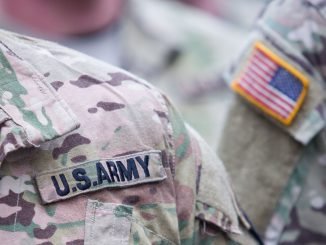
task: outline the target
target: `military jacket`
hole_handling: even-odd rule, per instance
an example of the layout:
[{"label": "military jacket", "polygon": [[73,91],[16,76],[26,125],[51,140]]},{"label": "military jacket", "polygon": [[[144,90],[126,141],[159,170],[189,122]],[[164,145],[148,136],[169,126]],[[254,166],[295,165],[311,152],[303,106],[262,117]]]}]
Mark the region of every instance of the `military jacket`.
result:
[{"label": "military jacket", "polygon": [[256,244],[249,234],[250,225],[239,208],[222,163],[195,131],[185,124],[166,96],[144,81],[127,72],[56,44],[12,33],[0,31],[0,118],[1,122],[0,137],[0,235],[2,244],[229,244]]},{"label": "military jacket", "polygon": [[238,176],[235,180],[236,189],[240,195],[240,200],[257,225],[261,233],[265,233],[266,244],[326,244],[326,227],[325,144],[325,72],[326,2],[322,0],[277,0],[271,2],[257,21],[251,33],[247,38],[243,49],[236,59],[226,79],[236,95],[230,109],[219,151],[222,158],[226,162],[232,177]]}]

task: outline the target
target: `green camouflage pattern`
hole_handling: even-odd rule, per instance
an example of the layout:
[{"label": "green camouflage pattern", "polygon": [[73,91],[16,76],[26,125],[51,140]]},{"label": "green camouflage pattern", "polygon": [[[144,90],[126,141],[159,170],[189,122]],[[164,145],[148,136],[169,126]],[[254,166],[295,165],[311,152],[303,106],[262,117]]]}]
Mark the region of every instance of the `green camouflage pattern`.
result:
[{"label": "green camouflage pattern", "polygon": [[[304,185],[300,185],[302,189],[297,201],[290,211],[287,221],[279,241],[280,244],[296,244],[300,243],[305,244],[309,243],[320,244],[324,244],[326,240],[325,227],[326,222],[325,203],[326,198],[325,177],[325,162],[322,156],[325,155],[325,151],[319,153],[315,146],[310,153],[305,154],[310,158],[308,162],[309,165],[306,171],[306,177]],[[284,199],[288,196],[284,195]],[[281,217],[287,217],[286,215]]]},{"label": "green camouflage pattern", "polygon": [[[3,160],[4,155],[13,150],[23,146],[29,146],[36,145],[43,141],[55,138],[76,128],[78,125],[74,116],[69,110],[65,103],[56,99],[55,95],[51,91],[47,91],[47,85],[41,83],[33,82],[39,79],[36,75],[31,73],[26,64],[13,54],[9,48],[1,41],[0,43],[2,52],[0,52],[1,72],[0,78],[1,82],[0,103],[1,107],[2,122],[10,127],[15,127],[16,129],[4,134],[1,131],[2,140],[9,141],[1,146],[4,148],[1,154],[1,160]],[[63,124],[56,119],[57,112],[66,118],[65,123]],[[9,62],[17,63],[17,69],[21,70],[21,73],[17,74]],[[45,101],[50,105],[45,113],[45,107],[37,101]],[[24,87],[19,81],[20,79],[26,81],[27,85]],[[10,117],[6,114],[10,112]],[[25,129],[21,131],[21,127]],[[29,108],[33,108],[31,111]]]},{"label": "green camouflage pattern", "polygon": [[277,204],[273,216],[269,225],[265,233],[265,240],[266,244],[277,244],[281,234],[285,226],[289,219],[291,210],[297,201],[299,197],[307,177],[310,167],[311,160],[314,158],[314,153],[312,147],[307,147],[302,155],[302,157],[297,164],[297,165],[290,177],[287,184],[283,190],[281,199]]},{"label": "green camouflage pattern", "polygon": [[[176,1],[152,0],[128,1],[127,10],[121,23],[122,66],[133,73],[145,78],[163,91],[168,94],[189,124],[197,130],[211,146],[216,146],[227,111],[227,105],[232,95],[221,78],[224,68],[228,66],[234,56],[240,48],[242,43],[242,38],[248,31],[220,18],[211,16],[204,12]],[[258,13],[257,7],[254,11]]]},{"label": "green camouflage pattern", "polygon": [[[270,226],[266,232],[266,244],[306,244],[310,243],[319,244],[324,244],[326,241],[326,233],[324,228],[326,225],[326,216],[325,207],[326,195],[325,176],[326,170],[325,166],[324,151],[325,140],[324,131],[319,134],[318,139],[311,142],[303,152],[302,158],[298,163],[283,193]],[[315,73],[316,78],[311,82],[325,84],[325,48],[326,26],[325,19],[326,1],[301,1],[274,1],[266,11],[261,21],[261,26],[265,25],[280,36],[282,41],[288,43],[290,47],[288,48],[280,43],[280,46],[285,47],[283,52],[292,49],[296,50],[302,58],[293,61],[298,62],[301,67],[311,73]],[[324,101],[317,106],[317,110],[325,121],[325,104]],[[311,126],[305,130],[313,132],[314,128]],[[324,98],[326,92],[321,88]]]},{"label": "green camouflage pattern", "polygon": [[[259,126],[264,128],[279,127],[284,133],[278,135],[279,139],[268,142],[266,146],[255,144],[251,145],[250,150],[237,152],[237,156],[248,154],[267,161],[259,164],[269,170],[269,176],[286,173],[287,177],[270,184],[265,194],[267,200],[271,188],[279,194],[273,197],[280,198],[273,214],[269,213],[253,218],[253,222],[267,223],[265,221],[271,219],[270,225],[260,227],[261,234],[266,228],[265,237],[266,244],[326,244],[326,209],[325,178],[326,174],[325,161],[325,107],[325,84],[326,72],[325,68],[326,28],[325,16],[326,10],[326,2],[322,0],[275,0],[270,3],[261,16],[248,38],[244,49],[229,71],[225,74],[225,78],[228,82],[232,82],[235,73],[239,70],[246,59],[247,52],[256,40],[264,43],[280,57],[309,78],[310,86],[306,100],[292,126],[286,127],[280,125],[272,119],[265,116],[270,121],[262,120],[262,115],[250,106],[252,111],[246,115],[242,114],[244,121],[252,120],[249,124],[253,126],[255,121],[259,122]],[[277,151],[277,144],[284,141],[289,135],[294,140],[289,140],[289,145],[295,146],[299,141],[303,147],[293,152],[289,149],[285,151]],[[250,174],[262,183],[250,187],[252,191],[263,187],[267,179],[262,180],[265,173],[263,169],[259,171],[253,170]],[[266,159],[271,152],[285,155],[276,163]],[[236,135],[225,135],[222,143],[236,141]],[[260,137],[271,138],[275,129]],[[235,119],[236,115],[231,113],[227,123]],[[279,182],[284,182],[282,192],[279,188]],[[237,183],[235,189],[240,188],[241,183]],[[240,101],[235,107],[241,108]],[[267,205],[267,203],[257,203],[257,205]],[[233,169],[235,175],[240,173]],[[244,202],[245,197],[239,200]],[[268,201],[274,203],[275,199]],[[244,182],[243,188],[247,188]],[[256,119],[250,118],[254,115]],[[228,159],[222,156],[223,160]],[[234,134],[238,130],[233,130]],[[271,165],[276,167],[271,169]]]},{"label": "green camouflage pattern", "polygon": [[[56,44],[3,31],[0,31],[2,65],[10,70],[11,79],[1,80],[1,89],[6,88],[2,95],[2,100],[7,99],[6,104],[1,106],[2,114],[0,153],[2,157],[0,172],[0,235],[2,244],[92,244],[102,241],[109,244],[114,240],[129,244],[257,244],[247,231],[251,227],[240,211],[222,163],[197,134],[190,127],[186,125],[167,97],[149,84],[127,72]],[[95,190],[47,204],[42,202],[35,178],[41,173],[73,168],[97,159],[114,159],[150,151],[161,152],[161,160],[167,178],[150,183]],[[0,77],[6,76],[6,70],[2,68]],[[5,93],[12,93],[12,100]]]}]

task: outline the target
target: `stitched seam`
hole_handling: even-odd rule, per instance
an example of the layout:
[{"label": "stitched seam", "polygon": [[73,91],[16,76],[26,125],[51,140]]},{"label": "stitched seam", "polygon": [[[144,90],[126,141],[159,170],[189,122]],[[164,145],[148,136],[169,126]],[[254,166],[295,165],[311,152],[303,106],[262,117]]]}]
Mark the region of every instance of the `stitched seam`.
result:
[{"label": "stitched seam", "polygon": [[163,123],[161,117],[160,120],[165,127],[165,128],[167,135],[165,133],[164,137],[167,141],[167,145],[166,147],[168,150],[168,155],[171,156],[172,162],[169,162],[169,156],[167,160],[171,169],[172,176],[174,177],[175,175],[175,164],[176,166],[175,158],[175,154],[171,153],[173,152],[175,148],[173,134],[174,130],[173,129],[172,123],[170,119],[170,115],[169,110],[167,105],[167,101],[161,93],[157,91],[155,91],[155,94],[157,94],[158,101],[159,101],[164,111],[167,116],[167,123]]},{"label": "stitched seam", "polygon": [[[134,222],[141,226],[142,228],[147,230],[149,232],[153,234],[153,235],[165,240],[166,241],[172,244],[176,244],[174,243],[165,237],[153,231],[145,226],[140,220],[133,216],[134,215],[133,213],[131,214],[123,211],[119,211],[115,210],[110,207],[109,208],[105,207],[102,208],[105,210],[113,211],[112,212],[113,214],[122,215],[129,220],[129,221]],[[131,208],[134,209],[134,207]],[[122,206],[124,206],[123,204]]]},{"label": "stitched seam", "polygon": [[[16,230],[16,226],[18,214],[19,211],[16,211],[14,222],[13,232],[17,231]],[[20,200],[20,196],[18,193],[17,196],[18,194],[17,198],[16,209],[18,207]],[[21,186],[21,179],[19,179],[19,186]],[[21,189],[20,187],[19,189]]]},{"label": "stitched seam", "polygon": [[[163,177],[158,177],[154,178],[144,177],[143,179],[137,180],[133,180],[129,181],[125,184],[121,183],[123,184],[113,182],[109,183],[103,183],[100,185],[94,186],[96,187],[92,186],[93,188],[90,187],[89,189],[93,190],[102,189],[103,187],[106,188],[122,187],[131,185],[139,183],[144,183],[145,180],[147,184],[147,181],[157,181],[165,179],[166,176],[161,176]],[[68,182],[67,182],[69,186],[76,183],[76,181],[70,181]],[[45,190],[54,189],[51,187],[47,187],[43,188],[41,188],[39,189]],[[83,191],[82,189],[81,191]],[[112,183],[114,184],[111,184]]]},{"label": "stitched seam", "polygon": [[[27,130],[12,117],[3,106],[0,106],[1,110],[2,110],[8,115],[9,119],[9,120],[13,121],[13,123],[17,125],[17,126],[22,128],[22,133],[21,137],[23,142],[26,146],[31,145],[35,145],[31,143],[28,139]],[[1,88],[0,91],[3,91]]]},{"label": "stitched seam", "polygon": [[[42,88],[42,93],[47,94],[51,94],[56,103],[59,103],[61,107],[66,113],[74,124],[78,124],[78,122],[71,112],[63,102],[61,98],[52,90],[49,84],[45,82],[43,78],[35,67],[28,63],[18,55],[11,49],[2,41],[0,39],[0,44],[1,44],[12,53],[20,60],[25,63],[23,64],[32,74],[31,78],[34,82],[37,86],[37,87]],[[17,121],[11,116],[6,110],[6,112],[13,120],[16,124],[21,126],[24,130],[26,135],[26,141],[32,145],[35,146],[30,140],[28,140],[27,130],[21,125],[15,122]],[[18,42],[24,45],[26,45],[26,44],[22,42],[18,39]],[[39,85],[41,83],[46,89]],[[55,137],[56,138],[60,136]]]},{"label": "stitched seam", "polygon": [[95,219],[97,218],[95,218],[97,207],[97,203],[92,204],[93,207],[92,208],[90,220],[91,221],[90,234],[90,239],[93,240],[94,236],[93,228],[95,223]]},{"label": "stitched seam", "polygon": [[36,176],[36,177],[40,177],[46,175],[58,173],[78,167],[83,166],[87,164],[99,161],[106,161],[118,159],[126,159],[135,156],[144,155],[150,153],[161,153],[161,151],[159,150],[151,150],[149,151],[141,152],[123,156],[120,157],[104,158],[99,159],[90,161],[72,166],[71,167],[63,168],[57,170],[47,171],[41,173],[37,175]]},{"label": "stitched seam", "polygon": [[[22,58],[18,55],[11,49],[2,41],[0,41],[3,45],[5,47],[9,50],[18,58],[22,61],[26,63],[26,66],[33,75],[37,76],[37,77],[40,81],[47,89],[48,90],[44,92],[48,92],[52,94],[56,101],[57,102],[58,102],[70,117],[70,120],[71,118],[73,122],[78,123],[63,103],[61,98],[60,100],[58,96],[54,91],[53,91],[50,85],[46,82],[45,82],[43,77],[41,76],[40,75],[38,71],[35,67],[28,63]],[[17,42],[25,46],[26,44],[18,38],[16,37],[14,37]],[[36,84],[38,84],[36,77],[33,76],[31,77]]]},{"label": "stitched seam", "polygon": [[[27,132],[26,128],[19,124],[15,118],[11,116],[11,114],[2,106],[0,106],[0,107],[10,118],[16,125],[20,126],[23,130],[22,140],[26,146],[30,145],[35,146],[28,138]],[[2,41],[0,39],[0,44],[3,46],[13,54],[14,54],[15,57],[22,61],[24,60],[19,56],[11,49]],[[0,87],[0,91],[5,91],[1,89]]]},{"label": "stitched seam", "polygon": [[[204,217],[202,218],[199,216],[197,216],[197,218],[203,220],[203,221],[211,223],[218,226],[219,227],[223,230],[227,232],[235,233],[239,232],[239,228],[236,226],[234,226],[234,224],[232,221],[232,220],[226,213],[219,209],[215,207],[204,202],[198,201],[196,202],[198,202],[211,207],[212,208],[216,210],[216,214],[214,216],[216,220],[216,223],[211,221],[212,220],[207,219],[205,211],[204,213]],[[219,217],[218,213],[222,214],[222,217]],[[224,217],[226,221],[222,222],[222,221]],[[230,225],[228,226],[226,225],[229,221]],[[201,211],[200,209],[199,214]],[[238,231],[235,231],[236,230]]]},{"label": "stitched seam", "polygon": [[39,73],[37,69],[33,66],[30,64],[26,62],[27,63],[26,66],[30,66],[29,69],[37,78],[33,76],[32,77],[33,81],[37,84],[38,84],[37,77],[39,80],[47,89],[48,90],[44,92],[48,92],[54,97],[55,101],[55,102],[59,103],[66,113],[70,118],[72,122],[76,124],[78,122],[71,112],[63,102],[61,98],[59,98],[58,94],[55,93],[50,86]]},{"label": "stitched seam", "polygon": [[174,143],[176,139],[174,136],[174,130],[175,130],[172,123],[170,119],[171,118],[171,114],[169,109],[168,106],[168,102],[166,98],[161,94],[159,95],[161,99],[160,101],[163,107],[165,108],[168,122],[166,126],[167,128],[168,137],[169,149],[172,152],[168,152],[171,157],[171,161],[170,166],[173,178],[175,177],[176,156],[176,150],[175,145]]},{"label": "stitched seam", "polygon": [[[150,179],[144,179],[138,182],[136,182],[128,184],[121,186],[105,186],[95,189],[88,189],[79,193],[86,193],[93,192],[99,190],[101,190],[107,188],[113,188],[117,189],[125,187],[129,187],[133,185],[138,185],[146,183],[151,183],[165,180],[167,177],[167,175],[164,176]],[[42,200],[46,203],[49,203],[67,199],[80,195],[78,192],[76,192],[74,193],[68,194],[62,198],[63,197],[53,199],[45,200],[46,199]],[[44,189],[41,189],[40,188],[40,192],[43,199],[43,190],[47,190],[47,188],[42,188]],[[42,190],[42,193],[41,191]]]},{"label": "stitched seam", "polygon": [[153,234],[153,235],[158,237],[172,244],[176,244],[174,243],[162,235],[159,234],[146,227],[141,221],[131,215],[127,213],[124,214],[127,214],[126,217],[127,218],[131,221],[136,223],[144,229],[145,229],[149,232]]}]

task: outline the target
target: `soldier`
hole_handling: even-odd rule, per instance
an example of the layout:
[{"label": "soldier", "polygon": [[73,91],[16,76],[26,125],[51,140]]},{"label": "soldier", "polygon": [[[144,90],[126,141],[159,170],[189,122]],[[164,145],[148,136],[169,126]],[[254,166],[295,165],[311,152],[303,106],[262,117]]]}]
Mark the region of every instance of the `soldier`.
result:
[{"label": "soldier", "polygon": [[238,206],[223,165],[196,132],[184,123],[168,99],[151,85],[127,72],[56,44],[0,30],[0,64],[1,138],[0,153],[1,159],[0,176],[0,235],[2,244],[228,244],[256,244],[250,233],[252,228]]},{"label": "soldier", "polygon": [[[227,163],[227,168],[235,181],[235,187],[240,197],[240,201],[262,233],[266,230],[266,244],[326,244],[326,182],[325,111],[325,74],[326,0],[274,0],[266,9],[247,40],[244,50],[236,61],[227,78],[233,91],[237,94],[230,109],[219,150],[222,160]],[[268,227],[271,216],[272,220]]]}]

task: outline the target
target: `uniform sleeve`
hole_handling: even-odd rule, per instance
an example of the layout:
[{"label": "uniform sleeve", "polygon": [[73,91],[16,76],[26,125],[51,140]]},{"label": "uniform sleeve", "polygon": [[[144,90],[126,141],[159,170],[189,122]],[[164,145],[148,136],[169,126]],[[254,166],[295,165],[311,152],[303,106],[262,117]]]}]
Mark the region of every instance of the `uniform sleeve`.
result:
[{"label": "uniform sleeve", "polygon": [[[270,2],[257,20],[242,49],[228,73],[226,79],[235,94],[229,110],[219,148],[219,154],[225,163],[229,173],[233,179],[236,192],[242,205],[262,235],[265,232],[281,195],[288,195],[295,200],[299,194],[298,190],[304,182],[301,178],[302,167],[298,163],[304,152],[305,145],[312,143],[313,138],[323,129],[325,124],[324,83],[323,61],[325,56],[324,52],[325,22],[325,1],[295,0],[276,0]],[[287,201],[280,204],[282,216],[287,217],[287,213],[292,207],[293,203]],[[276,219],[276,226],[278,231],[282,231],[283,219]]]},{"label": "uniform sleeve", "polygon": [[301,144],[308,144],[311,140],[325,125],[324,119],[321,110],[322,104],[325,96],[323,92],[323,84],[325,77],[325,68],[323,64],[325,59],[325,43],[326,25],[324,13],[325,5],[324,1],[294,0],[275,0],[268,5],[246,40],[244,47],[226,76],[226,81],[230,83],[230,87],[257,111],[284,131]]},{"label": "uniform sleeve", "polygon": [[[24,45],[15,42],[9,35],[1,33],[0,50],[0,147],[0,161],[1,163],[8,153],[23,147],[39,146],[43,142],[50,140],[76,129],[79,125],[74,115],[65,103],[55,92],[53,89],[42,80],[42,75],[35,70],[33,66],[18,56],[15,52],[16,45]],[[24,47],[28,50],[28,46]]]},{"label": "uniform sleeve", "polygon": [[179,224],[179,228],[181,243],[185,243],[191,241],[195,244],[227,244],[232,241],[241,244],[255,244],[257,243],[249,233],[251,226],[241,212],[237,203],[226,172],[222,162],[199,135],[190,126],[185,124],[175,109],[169,104],[169,109],[173,140],[174,156],[173,162],[177,209]]}]

